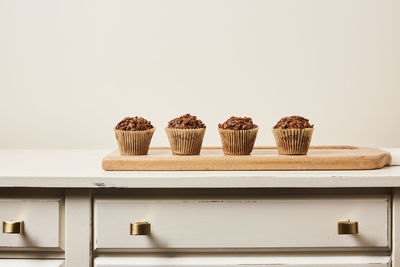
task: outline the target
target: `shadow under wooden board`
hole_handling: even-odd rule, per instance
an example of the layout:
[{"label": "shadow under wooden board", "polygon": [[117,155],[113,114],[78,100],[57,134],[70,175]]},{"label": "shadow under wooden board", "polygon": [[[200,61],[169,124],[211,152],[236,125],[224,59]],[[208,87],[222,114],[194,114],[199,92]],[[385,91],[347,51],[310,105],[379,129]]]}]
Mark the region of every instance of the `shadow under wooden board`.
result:
[{"label": "shadow under wooden board", "polygon": [[378,169],[391,164],[391,157],[390,153],[380,149],[355,147],[349,146],[315,146],[310,148],[307,155],[278,155],[277,151],[275,147],[255,147],[251,155],[241,156],[229,156],[224,154],[221,148],[215,147],[203,147],[200,155],[189,156],[173,155],[169,148],[154,148],[150,149],[148,155],[138,156],[121,156],[117,150],[108,155],[103,158],[102,165],[103,169],[109,171],[168,170],[173,171],[194,170],[198,171],[203,170],[357,170]]}]

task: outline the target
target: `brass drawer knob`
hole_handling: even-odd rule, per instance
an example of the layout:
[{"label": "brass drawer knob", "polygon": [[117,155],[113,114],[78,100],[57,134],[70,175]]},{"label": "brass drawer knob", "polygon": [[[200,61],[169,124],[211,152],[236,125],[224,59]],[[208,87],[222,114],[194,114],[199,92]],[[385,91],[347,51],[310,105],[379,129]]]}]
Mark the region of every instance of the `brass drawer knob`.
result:
[{"label": "brass drawer knob", "polygon": [[130,226],[130,234],[133,235],[150,235],[151,231],[151,224],[147,222],[137,222],[135,223],[131,223]]},{"label": "brass drawer knob", "polygon": [[359,232],[358,226],[358,222],[352,222],[349,220],[347,221],[339,221],[338,226],[338,233],[341,234],[358,234]]},{"label": "brass drawer knob", "polygon": [[14,221],[10,222],[6,221],[3,221],[3,233],[6,234],[23,234],[23,221]]}]

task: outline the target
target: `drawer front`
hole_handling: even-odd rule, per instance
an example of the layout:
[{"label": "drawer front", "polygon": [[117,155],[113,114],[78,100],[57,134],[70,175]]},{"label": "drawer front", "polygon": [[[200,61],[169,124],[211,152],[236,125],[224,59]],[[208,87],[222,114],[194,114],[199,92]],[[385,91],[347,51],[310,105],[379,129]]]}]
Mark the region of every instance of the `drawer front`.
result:
[{"label": "drawer front", "polygon": [[284,266],[293,267],[374,267],[390,267],[390,257],[358,256],[332,257],[257,257],[251,256],[253,257],[204,257],[200,258],[196,257],[172,257],[168,258],[160,257],[146,258],[148,257],[130,258],[114,258],[101,257],[95,259],[95,267],[177,267],[181,266],[200,267],[204,266],[211,267],[240,267],[238,266],[255,267],[265,266],[272,267],[280,267]]},{"label": "drawer front", "polygon": [[[356,198],[343,196],[339,198],[290,198],[268,199],[200,199],[162,200],[126,199],[121,200],[103,199],[96,199],[94,219],[95,249],[117,248],[146,249],[219,248],[344,248],[389,248],[389,196],[360,197]],[[359,222],[359,234],[338,235],[338,221],[349,220]],[[148,221],[151,225],[151,235],[130,235],[130,223]]]},{"label": "drawer front", "polygon": [[7,259],[1,259],[0,262],[0,267],[63,267],[64,265],[64,261],[62,260],[39,260],[31,259],[27,260]]},{"label": "drawer front", "polygon": [[59,232],[60,224],[60,199],[0,199],[0,223],[4,224],[6,222],[23,221],[22,233],[5,233],[3,228],[0,237],[0,248],[60,248],[60,242]]}]

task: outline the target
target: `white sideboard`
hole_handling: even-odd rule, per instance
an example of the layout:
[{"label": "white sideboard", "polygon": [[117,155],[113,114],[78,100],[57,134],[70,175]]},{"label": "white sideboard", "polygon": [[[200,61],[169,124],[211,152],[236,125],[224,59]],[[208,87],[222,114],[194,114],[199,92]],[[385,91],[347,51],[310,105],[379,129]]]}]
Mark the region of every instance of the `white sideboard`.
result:
[{"label": "white sideboard", "polygon": [[[106,172],[101,169],[101,158],[110,151],[102,150],[0,150],[0,218],[3,224],[3,231],[0,235],[0,267],[6,266],[131,267],[165,267],[181,266],[200,267],[258,266],[319,267],[365,267],[400,266],[400,166],[391,166],[378,170],[348,171],[167,171]],[[339,223],[345,227],[346,234],[338,234]],[[137,227],[145,222],[147,227],[139,231]],[[24,227],[16,227],[15,222],[20,222]],[[357,222],[358,234],[354,231]]]}]

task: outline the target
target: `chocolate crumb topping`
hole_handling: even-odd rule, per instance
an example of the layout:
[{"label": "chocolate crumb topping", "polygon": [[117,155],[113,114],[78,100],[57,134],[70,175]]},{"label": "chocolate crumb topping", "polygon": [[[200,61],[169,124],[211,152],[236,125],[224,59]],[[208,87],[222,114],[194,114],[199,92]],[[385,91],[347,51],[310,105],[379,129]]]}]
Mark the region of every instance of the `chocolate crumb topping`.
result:
[{"label": "chocolate crumb topping", "polygon": [[198,120],[196,116],[193,116],[189,114],[185,114],[185,115],[179,117],[172,120],[168,122],[168,128],[187,129],[193,129],[206,128],[206,126],[199,118]]},{"label": "chocolate crumb topping", "polygon": [[291,116],[289,117],[285,117],[283,118],[279,121],[277,123],[273,128],[275,129],[279,128],[284,129],[298,129],[313,128],[314,126],[309,123],[309,120],[301,116]]},{"label": "chocolate crumb topping", "polygon": [[130,131],[142,131],[149,130],[153,128],[153,126],[150,121],[147,120],[141,117],[127,117],[125,118],[117,124],[116,128],[117,130]]},{"label": "chocolate crumb topping", "polygon": [[226,121],[222,124],[219,124],[218,127],[223,129],[240,130],[247,130],[257,128],[257,125],[254,124],[252,119],[248,117],[238,117],[232,116]]}]

